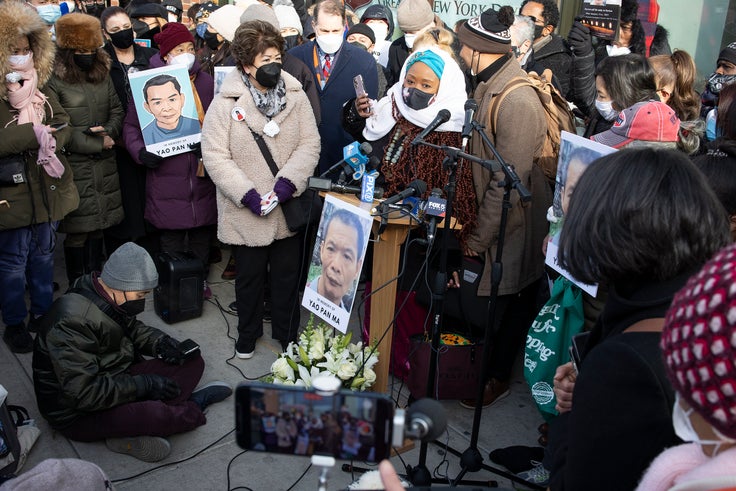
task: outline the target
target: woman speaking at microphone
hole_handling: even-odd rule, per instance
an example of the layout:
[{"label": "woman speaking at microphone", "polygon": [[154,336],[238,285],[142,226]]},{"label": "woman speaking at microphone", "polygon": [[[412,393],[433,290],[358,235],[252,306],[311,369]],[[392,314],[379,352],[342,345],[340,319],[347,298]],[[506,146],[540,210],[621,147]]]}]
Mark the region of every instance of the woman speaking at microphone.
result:
[{"label": "woman speaking at microphone", "polygon": [[[432,122],[442,109],[450,110],[450,119],[425,137],[425,141],[437,145],[460,146],[466,96],[464,75],[458,64],[448,52],[451,35],[442,29],[431,29],[418,38],[415,43],[416,49],[403,66],[399,81],[387,91],[387,95],[378,101],[370,101],[366,95],[359,97],[351,104],[346,104],[343,119],[343,127],[358,139],[374,142],[374,149],[384,148],[379,154],[382,164],[380,170],[385,180],[386,194],[391,195],[404,190],[413,179],[421,179],[427,183],[426,199],[433,188],[443,189],[447,183],[449,174],[442,164],[445,157],[444,152],[424,145],[411,145],[412,141]],[[453,205],[453,216],[464,226],[459,235],[461,243],[476,224],[476,201],[470,165],[458,165],[456,193]]]}]

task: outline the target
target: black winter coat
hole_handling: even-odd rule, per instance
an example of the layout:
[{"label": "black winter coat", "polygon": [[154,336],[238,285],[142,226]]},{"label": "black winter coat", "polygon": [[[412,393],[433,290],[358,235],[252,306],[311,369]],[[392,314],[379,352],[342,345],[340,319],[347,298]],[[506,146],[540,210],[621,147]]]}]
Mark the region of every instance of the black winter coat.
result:
[{"label": "black winter coat", "polygon": [[535,48],[533,54],[536,65],[542,69],[550,69],[556,78],[559,85],[560,93],[566,98],[568,98],[571,82],[570,82],[572,67],[572,53],[566,41],[558,35],[553,33],[549,42],[539,49]]},{"label": "black winter coat", "polygon": [[131,375],[127,373],[130,366],[141,359],[141,355],[154,356],[156,342],[165,335],[162,331],[146,325],[132,317],[125,316],[102,297],[101,287],[94,283],[91,275],[85,275],[76,280],[73,287],[89,292],[91,299],[79,293],[68,293],[57,299],[43,318],[35,344],[33,358],[33,371],[34,387],[40,412],[53,428],[64,428],[83,415],[107,409],[136,400],[136,385]]}]

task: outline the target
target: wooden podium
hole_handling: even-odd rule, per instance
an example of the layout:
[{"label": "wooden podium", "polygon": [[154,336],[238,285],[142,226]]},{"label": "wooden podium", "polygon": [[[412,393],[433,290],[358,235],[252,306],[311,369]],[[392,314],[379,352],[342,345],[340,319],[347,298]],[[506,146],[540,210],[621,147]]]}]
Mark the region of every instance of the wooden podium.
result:
[{"label": "wooden podium", "polygon": [[[389,370],[392,348],[393,328],[391,324],[395,314],[395,304],[397,285],[397,281],[393,281],[371,296],[370,324],[369,329],[371,339],[380,338],[385,330],[388,330],[377,348],[379,355],[379,360],[374,369],[376,373],[376,381],[371,390],[377,392],[388,393]],[[374,244],[374,248],[372,268],[372,286],[374,291],[397,275],[400,259],[400,249],[406,238],[411,227],[418,226],[416,221],[405,216],[398,218],[389,218],[386,228]],[[358,197],[350,194],[328,193],[337,199],[368,210],[378,205],[380,201],[375,201],[371,204],[361,202]],[[376,236],[382,217],[376,216],[373,221],[372,234]],[[451,225],[455,228],[460,228],[453,218]]]}]

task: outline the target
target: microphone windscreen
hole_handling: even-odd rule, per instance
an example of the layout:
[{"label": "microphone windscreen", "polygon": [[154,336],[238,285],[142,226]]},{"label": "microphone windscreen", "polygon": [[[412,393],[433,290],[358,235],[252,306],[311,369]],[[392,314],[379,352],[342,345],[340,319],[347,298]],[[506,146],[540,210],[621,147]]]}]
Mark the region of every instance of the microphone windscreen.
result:
[{"label": "microphone windscreen", "polygon": [[427,184],[423,180],[417,179],[410,183],[408,187],[409,187],[415,190],[415,196],[423,196],[427,189]]},{"label": "microphone windscreen", "polygon": [[363,154],[367,155],[371,153],[372,151],[372,146],[369,142],[364,142],[360,144],[360,150]]},{"label": "microphone windscreen", "polygon": [[411,422],[415,418],[419,418],[424,420],[428,423],[429,430],[428,434],[422,440],[433,440],[441,436],[446,429],[447,419],[446,413],[441,403],[434,399],[423,398],[411,404],[407,411],[407,420]]},{"label": "microphone windscreen", "polygon": [[472,99],[467,99],[464,105],[464,110],[471,110],[476,111],[478,107],[476,100]]}]

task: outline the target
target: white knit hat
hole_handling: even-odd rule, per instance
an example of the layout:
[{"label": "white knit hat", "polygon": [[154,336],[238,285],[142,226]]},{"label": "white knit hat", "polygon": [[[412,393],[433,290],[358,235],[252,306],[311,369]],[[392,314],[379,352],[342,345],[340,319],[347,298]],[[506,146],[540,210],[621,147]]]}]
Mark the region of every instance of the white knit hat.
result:
[{"label": "white knit hat", "polygon": [[279,22],[281,29],[290,28],[294,28],[298,30],[299,35],[303,35],[303,28],[298,14],[293,6],[279,5],[274,5],[273,9]]},{"label": "white knit hat", "polygon": [[224,5],[211,13],[207,19],[207,23],[221,35],[227,41],[232,42],[235,32],[240,25],[240,18],[244,11],[243,7],[227,4],[229,5]]}]

